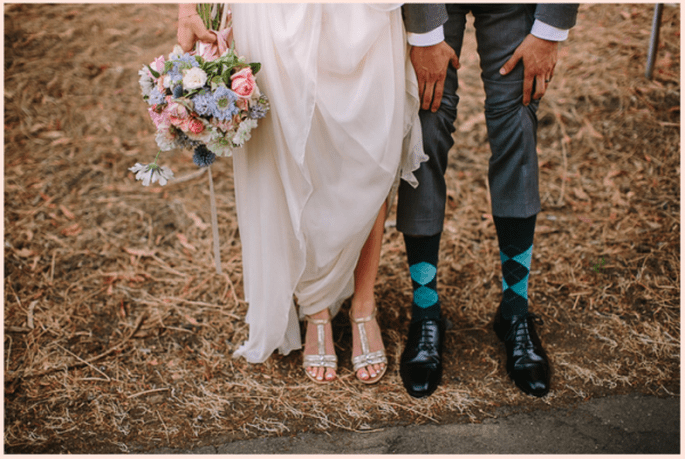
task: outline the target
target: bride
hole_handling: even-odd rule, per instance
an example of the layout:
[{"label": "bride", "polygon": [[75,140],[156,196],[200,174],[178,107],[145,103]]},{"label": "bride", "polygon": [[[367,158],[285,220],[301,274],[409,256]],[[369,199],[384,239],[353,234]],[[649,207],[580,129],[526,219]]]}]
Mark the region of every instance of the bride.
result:
[{"label": "bride", "polygon": [[[387,360],[376,315],[374,292],[388,202],[400,175],[409,180],[422,153],[415,75],[407,62],[404,29],[399,5],[242,3],[231,5],[236,50],[249,61],[263,64],[256,78],[261,91],[269,97],[271,109],[244,148],[234,153],[235,192],[243,255],[245,297],[249,305],[246,320],[249,325],[249,339],[234,353],[253,363],[264,362],[277,348],[283,355],[301,347],[299,319],[307,321],[303,363],[306,375],[319,384],[336,378],[337,362],[330,321],[345,300],[352,296],[350,314],[353,336],[352,365],[361,383],[376,383],[386,371]],[[180,4],[178,42],[188,51],[196,40],[215,41],[215,37],[205,29],[192,4]]]}]

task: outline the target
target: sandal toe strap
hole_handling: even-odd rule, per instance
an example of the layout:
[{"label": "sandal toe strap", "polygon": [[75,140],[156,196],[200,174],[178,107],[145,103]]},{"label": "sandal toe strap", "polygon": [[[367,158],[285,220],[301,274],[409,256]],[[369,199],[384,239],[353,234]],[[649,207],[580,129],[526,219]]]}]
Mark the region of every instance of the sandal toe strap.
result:
[{"label": "sandal toe strap", "polygon": [[334,354],[325,354],[325,331],[324,326],[330,323],[330,319],[314,319],[306,315],[306,320],[315,325],[316,325],[317,335],[317,344],[318,354],[310,355],[303,355],[303,368],[316,367],[318,368],[323,367],[337,369],[337,356]]},{"label": "sandal toe strap", "polygon": [[318,354],[316,355],[305,355],[303,359],[303,368],[314,367],[326,367],[334,369],[338,368],[337,367],[337,355]]},{"label": "sandal toe strap", "polygon": [[380,350],[375,352],[364,354],[352,358],[352,361],[355,372],[360,369],[369,365],[382,364],[387,364],[387,360],[386,355],[384,350]]}]

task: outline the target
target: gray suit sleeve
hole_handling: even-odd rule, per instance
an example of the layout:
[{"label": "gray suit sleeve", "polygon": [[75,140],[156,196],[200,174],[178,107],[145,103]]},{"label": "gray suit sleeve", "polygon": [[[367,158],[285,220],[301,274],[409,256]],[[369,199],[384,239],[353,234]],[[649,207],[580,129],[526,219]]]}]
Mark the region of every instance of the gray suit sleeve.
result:
[{"label": "gray suit sleeve", "polygon": [[576,22],[577,12],[579,4],[555,4],[544,3],[536,5],[535,18],[546,24],[560,29],[564,29],[568,30],[574,26]]},{"label": "gray suit sleeve", "polygon": [[416,33],[424,33],[429,32],[444,24],[448,18],[445,4],[410,3],[403,5],[403,13],[405,25],[407,32]]}]

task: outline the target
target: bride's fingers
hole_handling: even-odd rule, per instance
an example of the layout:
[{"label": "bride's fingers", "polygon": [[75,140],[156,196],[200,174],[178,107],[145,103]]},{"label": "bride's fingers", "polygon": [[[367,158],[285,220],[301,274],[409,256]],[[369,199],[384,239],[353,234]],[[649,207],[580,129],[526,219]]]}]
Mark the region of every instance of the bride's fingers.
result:
[{"label": "bride's fingers", "polygon": [[195,31],[198,40],[207,43],[213,43],[217,42],[217,38],[215,33],[207,30],[202,23],[201,26],[202,27],[196,26]]},{"label": "bride's fingers", "polygon": [[194,35],[190,29],[184,28],[179,27],[177,34],[177,38],[178,42],[182,49],[186,52],[190,51],[195,42]]},{"label": "bride's fingers", "polygon": [[195,15],[183,18],[179,20],[177,35],[178,43],[185,52],[189,52],[197,40],[208,43],[213,43],[217,42],[216,34],[210,31],[205,27],[203,22],[199,15]]}]

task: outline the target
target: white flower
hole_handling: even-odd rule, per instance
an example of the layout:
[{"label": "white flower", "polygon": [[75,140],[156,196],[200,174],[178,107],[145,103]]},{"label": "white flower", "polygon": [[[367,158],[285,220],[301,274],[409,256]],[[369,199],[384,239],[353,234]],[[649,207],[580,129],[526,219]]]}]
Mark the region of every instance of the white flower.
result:
[{"label": "white flower", "polygon": [[149,165],[137,163],[132,167],[128,169],[136,174],[136,180],[142,180],[144,186],[148,186],[151,182],[152,177],[153,173],[153,169]]},{"label": "white flower", "polygon": [[[145,165],[140,163],[136,163],[133,167],[129,168],[129,170],[135,173],[137,173],[144,169],[148,167],[148,165]],[[136,179],[138,179],[138,175],[136,175]]]},{"label": "white flower", "polygon": [[136,180],[142,180],[142,185],[147,186],[158,181],[161,186],[166,185],[169,180],[173,179],[173,173],[170,168],[163,166],[158,166],[155,164],[148,165],[137,163],[132,167],[128,169],[136,174]]},{"label": "white flower", "polygon": [[[162,166],[155,169],[155,173],[158,177],[159,184],[163,186],[170,180],[172,180],[174,177],[172,170],[166,166]],[[155,180],[153,176],[153,184]]]},{"label": "white flower", "polygon": [[261,96],[261,93],[257,85],[255,85],[253,93],[251,97],[250,96],[250,101],[258,101]]},{"label": "white flower", "polygon": [[251,138],[250,131],[258,125],[257,120],[247,119],[240,123],[240,125],[235,135],[232,140],[233,143],[238,146],[241,146]]},{"label": "white flower", "polygon": [[164,75],[162,80],[162,84],[164,88],[170,88],[172,83],[171,77],[169,74],[165,74],[167,75]]},{"label": "white flower", "polygon": [[151,92],[154,87],[154,81],[150,77],[147,69],[143,67],[138,73],[140,76],[139,83],[141,87],[143,96],[148,97],[150,96]]},{"label": "white flower", "polygon": [[229,157],[232,155],[232,149],[233,147],[230,141],[223,137],[219,137],[214,139],[206,144],[208,149],[212,152],[218,156],[222,156]]},{"label": "white flower", "polygon": [[207,75],[200,67],[194,67],[184,72],[183,81],[183,88],[189,90],[196,89],[200,88],[204,86],[207,80]]},{"label": "white flower", "polygon": [[169,60],[174,60],[179,58],[184,55],[184,51],[183,50],[179,44],[176,44],[173,49],[171,53],[169,55]]},{"label": "white flower", "polygon": [[167,129],[161,130],[157,132],[155,139],[159,148],[163,151],[168,151],[177,148],[176,141],[176,137]]}]

